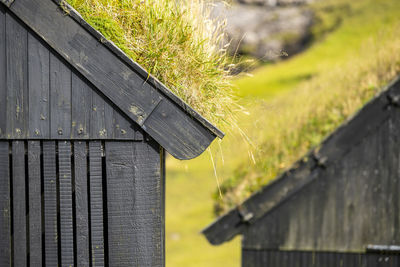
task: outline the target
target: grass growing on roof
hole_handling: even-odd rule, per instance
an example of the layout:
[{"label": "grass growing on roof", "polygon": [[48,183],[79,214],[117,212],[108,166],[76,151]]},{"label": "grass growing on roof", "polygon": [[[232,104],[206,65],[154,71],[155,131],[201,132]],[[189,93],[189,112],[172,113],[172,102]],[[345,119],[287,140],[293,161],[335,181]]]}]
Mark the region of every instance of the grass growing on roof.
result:
[{"label": "grass growing on roof", "polygon": [[192,107],[212,122],[228,130],[236,125],[234,111],[238,106],[232,94],[228,68],[229,64],[225,49],[221,48],[222,33],[223,24],[216,24],[209,19],[210,4],[199,0],[185,0],[179,1],[169,0],[65,0],[81,14],[84,19],[107,38],[112,41],[130,57],[163,83]]},{"label": "grass growing on roof", "polygon": [[[374,96],[388,82],[400,73],[400,0],[359,0],[353,1],[343,0],[325,1],[318,2],[317,10],[338,7],[340,11],[345,3],[347,12],[341,19],[341,24],[321,41],[314,44],[310,49],[287,61],[255,70],[253,77],[247,77],[237,81],[240,94],[251,103],[253,116],[246,119],[252,123],[241,128],[246,129],[257,148],[254,154],[256,164],[249,164],[249,160],[242,157],[242,162],[235,165],[230,175],[221,186],[225,197],[220,200],[218,191],[214,194],[216,202],[217,212],[223,212],[240,202],[288,168],[311,148],[317,145],[329,134]],[[255,99],[265,98],[258,106],[253,105]],[[239,151],[236,143],[233,151]]]}]

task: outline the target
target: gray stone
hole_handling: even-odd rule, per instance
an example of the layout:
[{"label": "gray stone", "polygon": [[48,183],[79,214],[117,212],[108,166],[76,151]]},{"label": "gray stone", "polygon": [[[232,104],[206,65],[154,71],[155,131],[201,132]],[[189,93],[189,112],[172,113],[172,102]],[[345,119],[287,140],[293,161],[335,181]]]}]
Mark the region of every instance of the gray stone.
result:
[{"label": "gray stone", "polygon": [[213,16],[226,20],[227,25],[226,30],[226,40],[232,44],[228,47],[231,54],[237,53],[244,55],[249,55],[263,61],[274,61],[286,56],[291,55],[302,50],[310,36],[310,31],[313,21],[313,15],[310,9],[305,6],[293,5],[273,7],[266,5],[253,5],[257,2],[267,2],[271,4],[282,2],[292,2],[295,0],[240,0],[250,2],[253,4],[235,4],[230,7],[228,7],[222,3],[217,3],[213,11]]},{"label": "gray stone", "polygon": [[237,0],[238,3],[247,4],[261,5],[268,6],[280,6],[295,5],[299,5],[308,4],[315,1],[316,0]]}]

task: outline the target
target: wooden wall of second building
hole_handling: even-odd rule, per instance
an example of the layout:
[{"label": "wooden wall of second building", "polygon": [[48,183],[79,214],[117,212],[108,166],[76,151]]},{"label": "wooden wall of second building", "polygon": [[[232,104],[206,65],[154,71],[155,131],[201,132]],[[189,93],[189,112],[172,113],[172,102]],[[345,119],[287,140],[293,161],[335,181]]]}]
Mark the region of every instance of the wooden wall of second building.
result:
[{"label": "wooden wall of second building", "polygon": [[298,251],[263,250],[244,250],[242,256],[242,266],[245,267],[391,267],[400,266],[400,254],[376,253],[348,253],[326,252]]},{"label": "wooden wall of second building", "polygon": [[363,252],[367,245],[400,245],[400,111],[395,108],[381,112],[390,112],[389,116],[366,134],[361,140],[348,140],[348,151],[341,157],[328,160],[325,167],[320,167],[313,170],[310,175],[317,176],[314,180],[272,210],[256,222],[250,225],[244,233],[243,249],[284,249],[289,250]]}]

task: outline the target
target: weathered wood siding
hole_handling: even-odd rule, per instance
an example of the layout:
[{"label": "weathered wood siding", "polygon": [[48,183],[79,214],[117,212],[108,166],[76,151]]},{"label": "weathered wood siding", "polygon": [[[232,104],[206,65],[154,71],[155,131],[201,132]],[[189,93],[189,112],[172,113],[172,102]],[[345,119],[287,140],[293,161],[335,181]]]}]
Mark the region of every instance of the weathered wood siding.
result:
[{"label": "weathered wood siding", "polygon": [[368,244],[387,245],[400,244],[400,109],[388,107],[390,115],[361,139],[348,139],[348,151],[341,157],[328,160],[326,167],[317,168],[309,175],[318,175],[315,179],[253,224],[244,230],[243,249],[278,249],[297,250],[363,252]]},{"label": "weathered wood siding", "polygon": [[164,221],[160,214],[164,214],[164,205],[163,201],[164,187],[163,181],[159,179],[160,175],[160,158],[159,149],[143,143],[131,144],[126,144],[119,142],[107,142],[105,148],[107,155],[107,184],[106,189],[108,217],[108,241],[109,261],[117,266],[159,266],[163,265],[164,235]]},{"label": "weathered wood siding", "polygon": [[[222,138],[224,134],[175,95],[92,27],[63,0],[26,0],[10,1],[0,0],[5,28],[0,33],[7,38],[0,38],[0,48],[5,47],[4,55],[0,59],[6,62],[6,66],[0,66],[0,71],[7,71],[1,75],[7,78],[7,92],[0,91],[0,95],[4,95],[9,98],[7,107],[0,110],[0,114],[6,112],[6,125],[0,125],[3,137],[12,139],[37,138],[66,139],[70,138],[121,139],[138,139],[142,138],[138,125],[172,155],[180,159],[191,159],[201,154],[217,136]],[[94,93],[88,95],[86,87],[92,89]]]},{"label": "weathered wood siding", "polygon": [[96,88],[55,52],[13,15],[0,4],[0,139],[98,139],[143,140],[143,133],[138,125],[122,115],[118,108],[112,105],[110,101],[99,93]]},{"label": "weathered wood siding", "polygon": [[44,263],[48,266],[164,266],[164,154],[160,146],[152,141],[56,141],[36,140],[30,141],[19,140],[15,141],[0,141],[0,266],[29,266],[40,266]]},{"label": "weathered wood siding", "polygon": [[266,250],[244,250],[242,256],[242,266],[245,267],[391,267],[400,266],[400,255],[396,254],[387,254],[371,253],[367,254],[355,253],[316,252],[302,251],[288,251]]}]

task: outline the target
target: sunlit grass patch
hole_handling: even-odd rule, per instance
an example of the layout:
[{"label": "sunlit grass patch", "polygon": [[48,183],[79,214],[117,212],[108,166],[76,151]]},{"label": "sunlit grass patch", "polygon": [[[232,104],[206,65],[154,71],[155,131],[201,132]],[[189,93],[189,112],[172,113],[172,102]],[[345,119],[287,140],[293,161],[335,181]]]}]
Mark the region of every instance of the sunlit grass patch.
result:
[{"label": "sunlit grass patch", "polygon": [[222,43],[224,23],[211,20],[209,15],[212,3],[199,0],[186,0],[180,1],[166,0],[65,0],[70,4],[82,15],[84,19],[107,38],[112,41],[130,57],[167,86],[171,90],[201,114],[225,130],[235,129],[237,126],[234,111],[240,108],[232,94],[229,70],[231,62]]},{"label": "sunlit grass patch", "polygon": [[[222,212],[239,203],[288,168],[312,147],[317,145],[331,132],[360,108],[367,101],[377,94],[384,85],[400,73],[400,2],[394,0],[378,1],[353,1],[351,5],[351,17],[343,19],[342,25],[334,32],[302,54],[290,60],[255,71],[254,76],[244,78],[237,82],[240,93],[246,97],[253,115],[246,119],[252,122],[244,127],[255,144],[255,165],[244,156],[221,186],[225,198],[220,200],[218,191],[214,194],[217,205],[216,212]],[[254,96],[264,97],[265,101],[255,106]],[[235,151],[239,151],[235,144]]]}]

